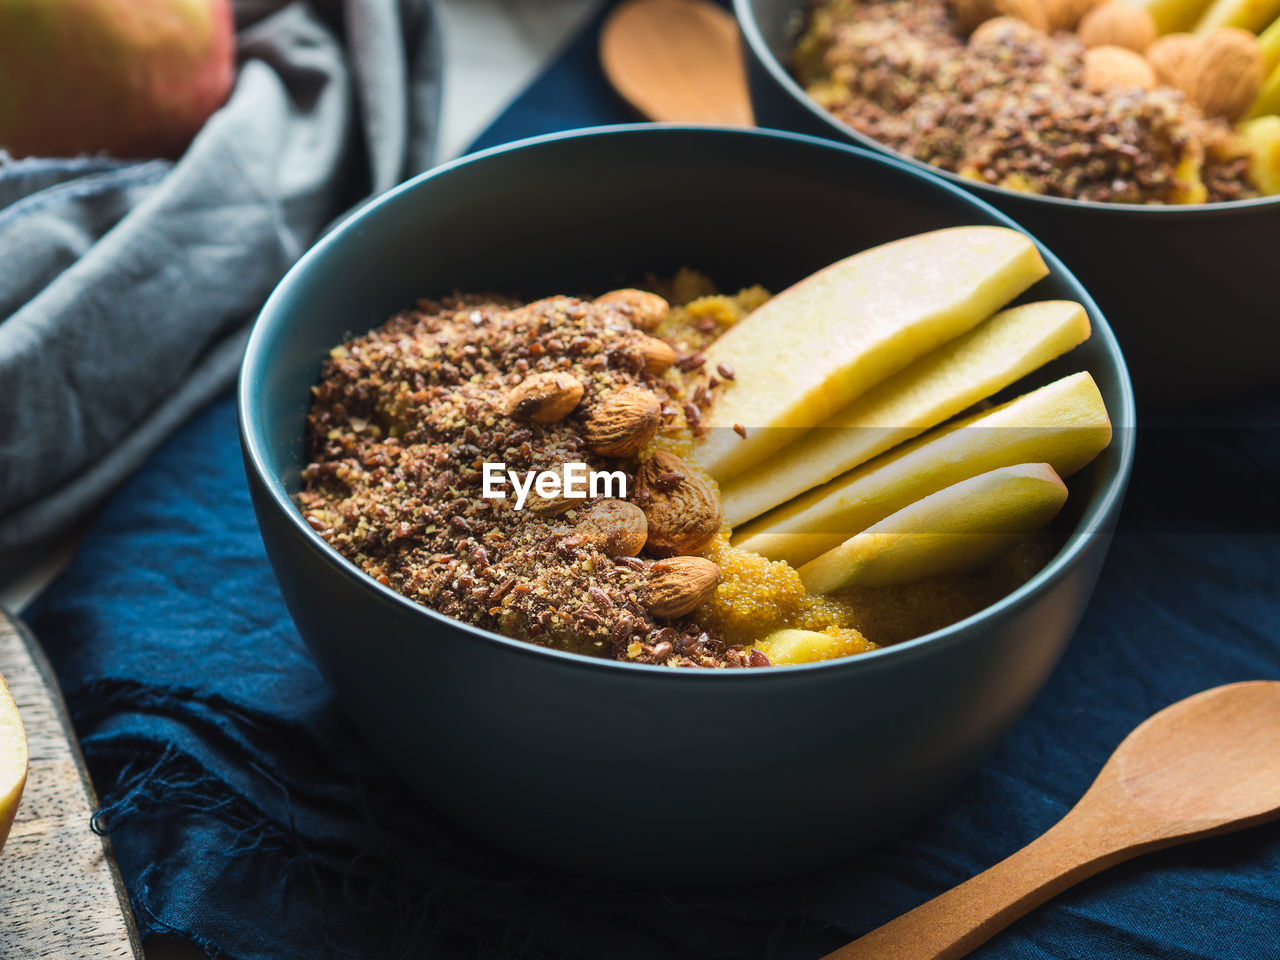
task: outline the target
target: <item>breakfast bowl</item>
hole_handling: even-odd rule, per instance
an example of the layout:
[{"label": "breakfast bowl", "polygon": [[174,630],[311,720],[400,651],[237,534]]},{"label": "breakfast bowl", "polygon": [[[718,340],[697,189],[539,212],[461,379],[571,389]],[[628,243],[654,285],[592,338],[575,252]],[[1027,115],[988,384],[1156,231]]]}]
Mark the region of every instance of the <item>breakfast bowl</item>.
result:
[{"label": "breakfast bowl", "polygon": [[347,561],[308,523],[299,507],[311,391],[332,348],[423,297],[458,290],[503,290],[529,297],[605,290],[693,265],[729,289],[758,282],[776,290],[858,250],[912,234],[959,225],[1015,226],[1004,215],[962,190],[902,162],[831,142],[786,133],[708,128],[626,126],[565,133],[494,148],[423,174],[367,205],[334,229],[290,271],[265,305],[248,342],[238,390],[241,437],[247,476],[266,551],[297,629],[338,699],[369,743],[438,813],[515,852],[569,870],[630,881],[679,885],[740,884],[812,870],[884,839],[934,808],[974,769],[1036,696],[1080,620],[1108,548],[1134,455],[1134,405],[1125,363],[1107,324],[1079,282],[1043,247],[1048,273],[1026,296],[1075,300],[1087,309],[1094,335],[1020,384],[1020,390],[1081,369],[1093,375],[1115,432],[1103,454],[1074,476],[1052,559],[1026,583],[981,612],[928,635],[846,659],[758,669],[679,669],[605,659],[536,646],[455,620],[411,601]]},{"label": "breakfast bowl", "polygon": [[812,99],[791,73],[792,54],[807,5],[803,0],[733,0],[742,35],[751,100],[758,125],[840,140],[894,156],[915,167],[934,172],[1007,213],[1049,246],[1079,278],[1114,325],[1143,406],[1182,410],[1236,400],[1280,384],[1280,324],[1273,322],[1272,238],[1280,228],[1280,196],[1214,203],[1168,205],[1094,202],[1016,191],[944,171],[891,148],[845,124]]}]

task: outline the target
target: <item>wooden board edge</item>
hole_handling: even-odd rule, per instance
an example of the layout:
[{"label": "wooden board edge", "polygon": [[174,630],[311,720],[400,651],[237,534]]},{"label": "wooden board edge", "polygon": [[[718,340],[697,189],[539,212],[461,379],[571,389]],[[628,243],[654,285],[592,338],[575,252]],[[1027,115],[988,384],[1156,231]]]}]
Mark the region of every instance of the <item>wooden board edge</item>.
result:
[{"label": "wooden board edge", "polygon": [[[84,789],[94,810],[98,810],[100,802],[88,771],[61,687],[51,663],[33,632],[22,619],[0,607],[0,620],[13,629],[49,690],[61,728],[69,744]],[[130,899],[112,849],[109,838],[100,834],[95,834],[100,840],[124,921],[131,949],[136,960],[145,960],[140,937],[131,907]]]}]

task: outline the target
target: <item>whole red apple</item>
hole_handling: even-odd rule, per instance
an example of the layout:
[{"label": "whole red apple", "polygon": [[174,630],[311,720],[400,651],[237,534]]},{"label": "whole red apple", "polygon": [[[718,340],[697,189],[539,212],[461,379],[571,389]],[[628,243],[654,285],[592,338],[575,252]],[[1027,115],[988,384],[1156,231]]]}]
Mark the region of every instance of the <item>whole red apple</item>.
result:
[{"label": "whole red apple", "polygon": [[123,159],[179,155],[212,113],[225,102],[234,76],[234,33],[230,0],[0,0],[0,146],[15,155],[69,156],[85,152],[105,152]]}]

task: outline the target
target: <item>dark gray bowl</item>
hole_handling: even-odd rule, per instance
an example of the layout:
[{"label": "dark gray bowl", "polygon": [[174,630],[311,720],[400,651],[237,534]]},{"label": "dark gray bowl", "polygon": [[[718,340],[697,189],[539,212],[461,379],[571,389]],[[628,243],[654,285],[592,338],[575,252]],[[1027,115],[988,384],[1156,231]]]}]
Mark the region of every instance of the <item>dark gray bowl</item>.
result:
[{"label": "dark gray bowl", "polygon": [[731,286],[758,280],[777,289],[852,251],[918,231],[959,224],[1010,224],[1002,214],[941,180],[856,149],[787,134],[709,129],[624,127],[557,135],[493,150],[425,174],[370,204],[326,237],[292,269],[264,307],[247,347],[239,389],[240,424],[247,474],[266,549],[296,625],[337,695],[370,743],[442,813],[515,850],[577,870],[628,879],[684,884],[745,882],[818,867],[886,837],[933,808],[970,772],[1035,697],[1079,620],[1101,566],[1132,462],[1134,410],[1128,376],[1112,333],[1078,282],[1049,254],[1052,271],[1031,293],[1087,303],[1095,326],[1093,337],[1040,378],[1088,368],[1099,384],[1116,426],[1116,440],[1098,461],[1072,481],[1075,512],[1065,547],[1032,582],[979,615],[936,634],[851,660],[753,671],[685,672],[599,660],[537,648],[447,619],[384,588],[338,555],[305,523],[289,498],[297,488],[308,394],[329,348],[427,294],[460,289],[502,289],[533,297],[559,291],[606,290],[628,279],[694,264]]},{"label": "dark gray bowl", "polygon": [[811,100],[786,70],[796,24],[806,0],[733,0],[743,37],[752,103],[758,124],[849,142],[900,158],[915,167],[938,174],[1003,210],[1047,244],[1084,283],[1114,325],[1143,405],[1184,409],[1236,398],[1280,384],[1280,322],[1275,305],[1276,240],[1280,235],[1280,196],[1225,204],[1169,207],[1108,204],[1037,197],[963,179],[909,158],[849,128]]}]

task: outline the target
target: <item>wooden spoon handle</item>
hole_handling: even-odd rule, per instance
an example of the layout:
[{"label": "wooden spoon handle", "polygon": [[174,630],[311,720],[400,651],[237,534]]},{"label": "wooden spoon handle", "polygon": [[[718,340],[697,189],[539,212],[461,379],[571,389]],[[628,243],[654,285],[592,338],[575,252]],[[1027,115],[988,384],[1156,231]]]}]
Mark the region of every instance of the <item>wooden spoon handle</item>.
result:
[{"label": "wooden spoon handle", "polygon": [[1128,847],[1132,838],[1122,830],[1119,837],[1095,816],[1077,808],[1038,839],[995,866],[826,956],[825,960],[952,960],[963,957],[1020,917],[1068,887],[1140,852]]}]

